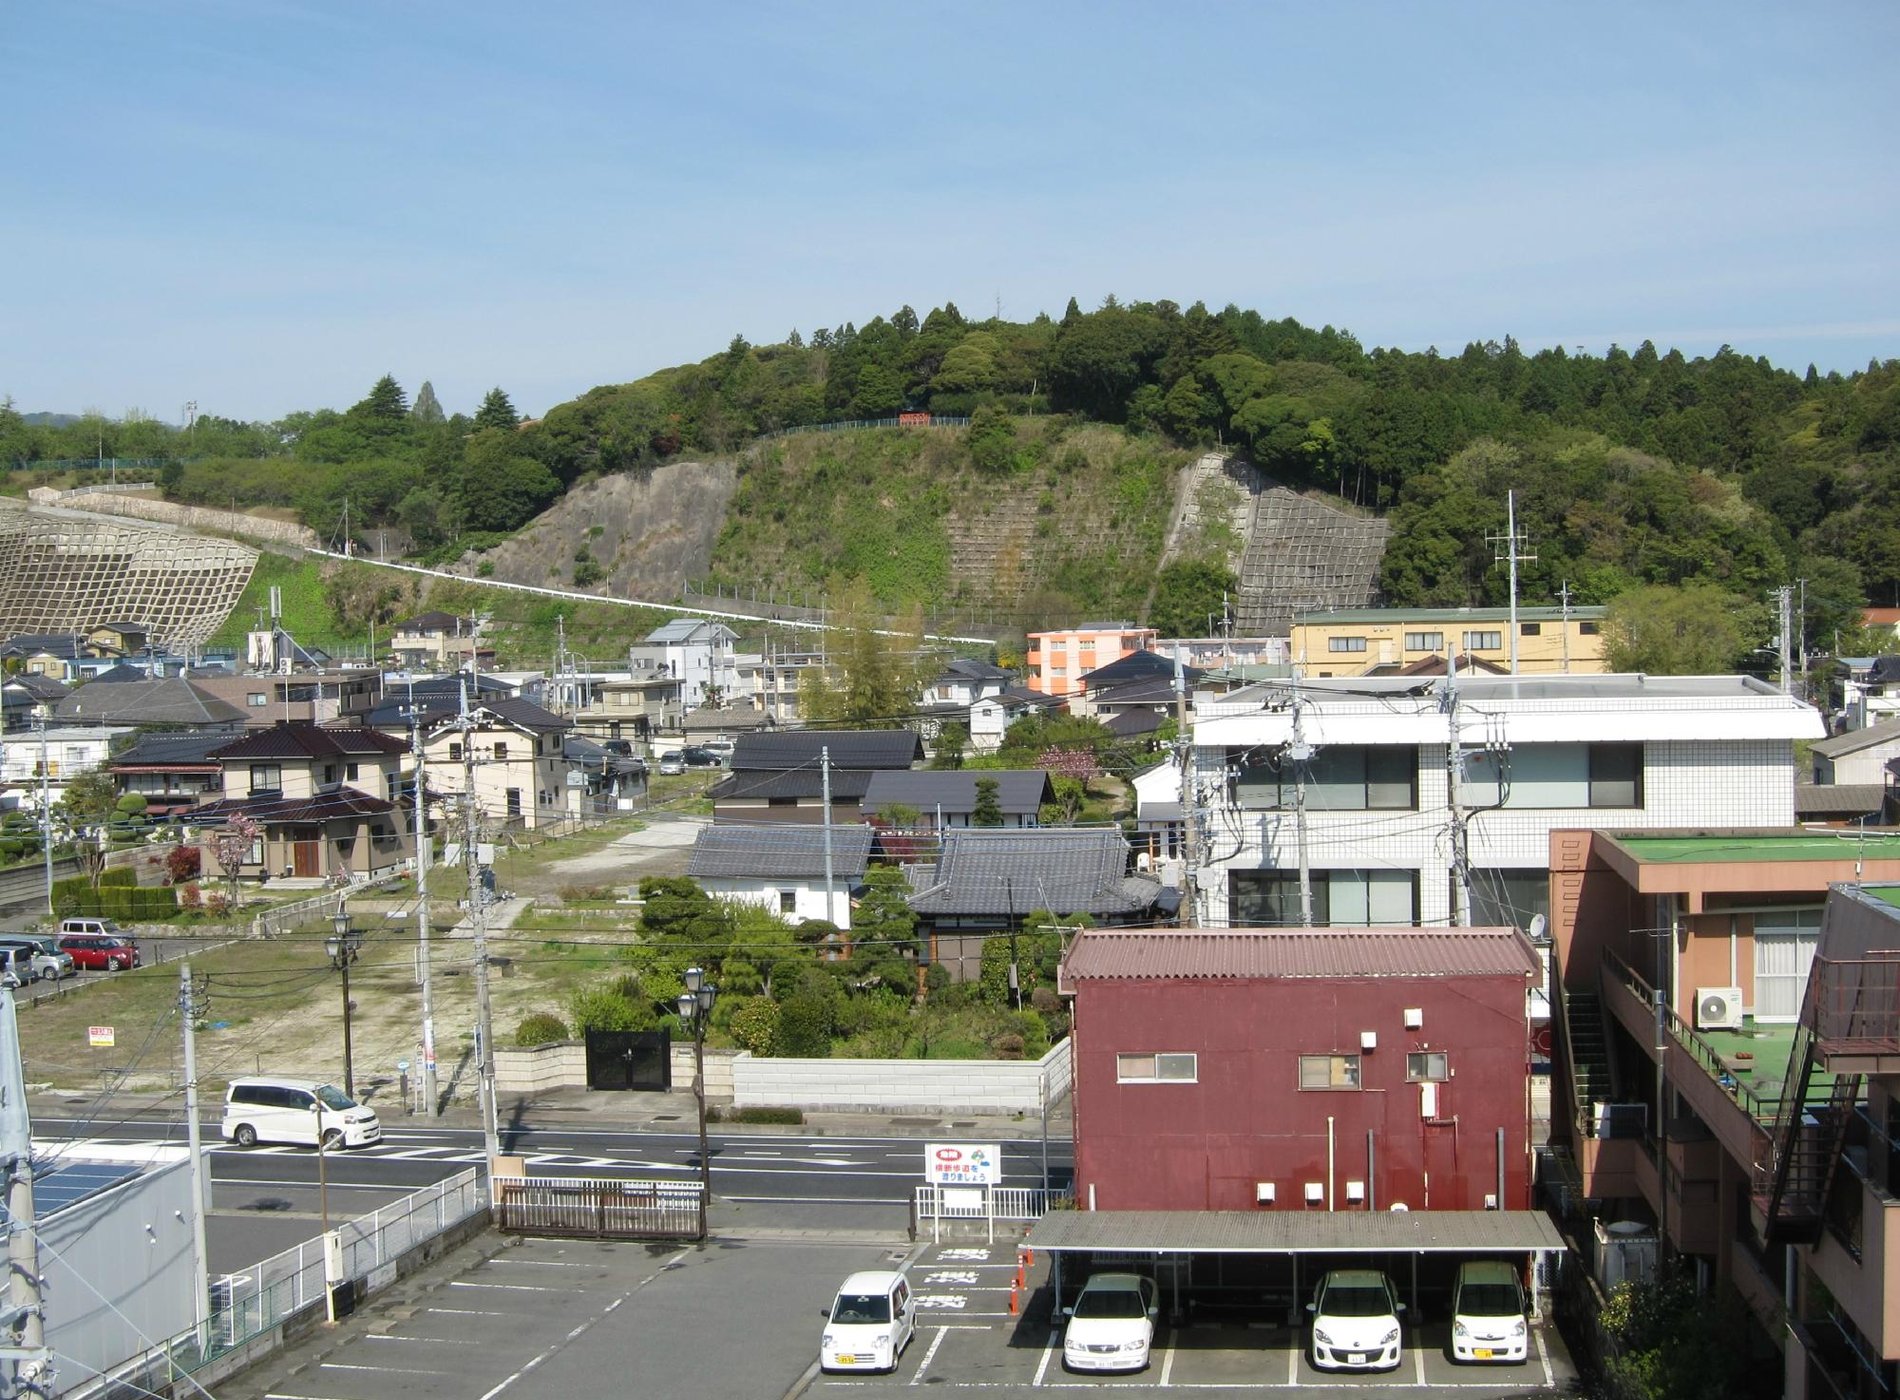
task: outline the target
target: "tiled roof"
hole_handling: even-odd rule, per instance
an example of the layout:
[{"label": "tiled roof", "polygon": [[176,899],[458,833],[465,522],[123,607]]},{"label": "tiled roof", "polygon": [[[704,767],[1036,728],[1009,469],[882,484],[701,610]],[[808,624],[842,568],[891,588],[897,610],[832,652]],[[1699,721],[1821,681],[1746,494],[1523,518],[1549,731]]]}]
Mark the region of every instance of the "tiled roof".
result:
[{"label": "tiled roof", "polygon": [[467,622],[464,618],[439,610],[431,610],[394,624],[393,632],[414,634],[429,633],[447,633],[459,636]]},{"label": "tiled roof", "polygon": [[6,678],[5,689],[18,689],[37,702],[58,701],[71,693],[71,687],[52,677],[35,674],[22,674]]},{"label": "tiled roof", "polygon": [[[808,770],[731,772],[717,782],[707,794],[713,801],[746,799],[789,798],[820,800],[823,795],[823,777],[816,767]],[[866,770],[841,770],[834,768],[830,776],[830,792],[834,801],[861,801],[874,774]]]},{"label": "tiled roof", "polygon": [[681,731],[690,734],[717,734],[723,732],[744,732],[770,725],[772,719],[764,713],[750,708],[735,709],[729,708],[712,709],[702,707],[686,713],[681,719]]},{"label": "tiled roof", "polygon": [[77,688],[58,704],[55,713],[60,720],[101,724],[105,723],[225,725],[244,722],[246,712],[179,677],[118,682],[96,688],[91,684]]},{"label": "tiled roof", "polygon": [[[1165,677],[1171,681],[1174,673],[1174,660],[1171,654],[1150,650],[1138,650],[1083,674],[1080,681],[1085,689],[1093,690],[1142,678]],[[1191,665],[1183,661],[1183,675],[1190,687],[1206,672]]]},{"label": "tiled roof", "polygon": [[817,772],[821,751],[827,751],[832,769],[907,769],[924,757],[921,738],[909,729],[864,731],[795,730],[742,735],[737,739],[731,766],[735,773],[744,770],[785,770],[808,767]]},{"label": "tiled roof", "polygon": [[382,815],[396,810],[396,803],[345,786],[320,793],[312,797],[225,799],[193,809],[192,820],[219,823],[241,813],[262,824],[318,823],[342,817]]},{"label": "tiled roof", "polygon": [[1838,814],[1860,815],[1880,813],[1883,809],[1886,789],[1882,783],[1870,783],[1823,785],[1797,783],[1794,790],[1794,813],[1797,819]]},{"label": "tiled roof", "polygon": [[1018,830],[950,829],[941,834],[941,853],[937,865],[910,877],[918,892],[909,903],[919,913],[939,915],[1012,915],[1043,908],[1060,914],[1084,912],[1094,915],[1139,913],[1153,906],[1162,889],[1158,881],[1126,874],[1130,849],[1118,830],[1089,828],[1031,828]]},{"label": "tiled roof", "polygon": [[1124,931],[1084,929],[1064,957],[1062,980],[1065,985],[1091,980],[1313,978],[1339,980],[1396,977],[1532,976],[1540,964],[1524,935],[1511,928],[1406,928],[1265,929]]},{"label": "tiled roof", "polygon": [[1830,759],[1858,752],[1884,743],[1900,741],[1900,719],[1893,719],[1817,741],[1811,745],[1811,751]]},{"label": "tiled roof", "polygon": [[572,721],[533,702],[516,697],[500,698],[483,698],[476,711],[485,711],[504,722],[518,728],[538,732],[553,732],[572,729]]},{"label": "tiled roof", "polygon": [[231,742],[234,736],[226,731],[190,731],[179,733],[154,733],[144,735],[131,747],[116,757],[110,766],[113,771],[140,768],[204,767],[215,771],[219,765],[210,755],[213,750]]},{"label": "tiled roof", "polygon": [[222,761],[264,758],[325,758],[392,755],[404,752],[408,746],[401,740],[366,727],[334,728],[298,723],[256,730],[214,751],[213,756]]},{"label": "tiled roof", "polygon": [[51,633],[23,633],[10,636],[0,642],[0,655],[16,655],[23,656],[43,653],[67,660],[76,660],[80,653],[80,641],[71,634]]},{"label": "tiled roof", "polygon": [[[757,878],[763,880],[786,878],[821,878],[825,871],[825,828],[818,826],[787,824],[776,826],[710,826],[700,830],[689,861],[688,876],[695,878]],[[834,825],[831,829],[832,867],[834,878],[855,883],[863,879],[874,834],[866,824]]]},{"label": "tiled roof", "polygon": [[873,772],[862,804],[873,813],[892,803],[914,807],[927,818],[940,806],[946,815],[967,816],[976,806],[976,783],[983,778],[996,780],[999,806],[1006,816],[1034,815],[1053,794],[1048,774],[1040,770],[910,770]]},{"label": "tiled roof", "polygon": [[1101,722],[1111,733],[1120,738],[1132,738],[1158,731],[1169,717],[1152,708],[1138,708],[1114,714]]}]

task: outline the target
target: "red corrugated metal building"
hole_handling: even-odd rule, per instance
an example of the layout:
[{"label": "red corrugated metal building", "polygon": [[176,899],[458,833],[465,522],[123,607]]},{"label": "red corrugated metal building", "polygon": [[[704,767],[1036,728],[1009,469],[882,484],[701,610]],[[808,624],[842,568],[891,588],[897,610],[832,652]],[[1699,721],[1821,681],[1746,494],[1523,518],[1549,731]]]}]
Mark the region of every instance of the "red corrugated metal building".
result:
[{"label": "red corrugated metal building", "polygon": [[1099,1210],[1521,1210],[1530,1207],[1528,997],[1539,963],[1525,935],[1512,928],[1335,928],[1306,930],[1083,931],[1063,959],[1061,989],[1073,997],[1077,1204]]}]

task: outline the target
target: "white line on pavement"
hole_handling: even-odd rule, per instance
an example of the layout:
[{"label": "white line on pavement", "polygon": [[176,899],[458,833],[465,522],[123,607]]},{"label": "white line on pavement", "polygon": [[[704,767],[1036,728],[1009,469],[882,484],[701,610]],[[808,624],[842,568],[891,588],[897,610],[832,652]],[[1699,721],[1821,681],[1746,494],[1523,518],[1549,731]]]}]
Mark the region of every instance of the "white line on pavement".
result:
[{"label": "white line on pavement", "polygon": [[1032,1385],[1037,1388],[1042,1386],[1054,1355],[1058,1342],[1058,1332],[1052,1328],[1044,1347]]},{"label": "white line on pavement", "polygon": [[1416,1383],[1421,1386],[1426,1385],[1424,1366],[1424,1353],[1422,1349],[1414,1349]]},{"label": "white line on pavement", "polygon": [[347,1371],[365,1371],[382,1373],[439,1376],[446,1374],[442,1371],[393,1367],[382,1365],[370,1365],[329,1362],[322,1362],[319,1369]]},{"label": "white line on pavement", "polygon": [[486,1339],[437,1338],[409,1335],[400,1335],[388,1333],[365,1333],[364,1340],[371,1340],[439,1344],[472,1345],[482,1345]]},{"label": "white line on pavement", "polygon": [[568,1293],[572,1290],[542,1285],[533,1285],[506,1283],[487,1283],[452,1280],[449,1287],[511,1291],[531,1291],[557,1293]]},{"label": "white line on pavement", "polygon": [[925,1374],[942,1343],[949,1328],[939,1328],[918,1368],[909,1383],[912,1387],[922,1383]]}]

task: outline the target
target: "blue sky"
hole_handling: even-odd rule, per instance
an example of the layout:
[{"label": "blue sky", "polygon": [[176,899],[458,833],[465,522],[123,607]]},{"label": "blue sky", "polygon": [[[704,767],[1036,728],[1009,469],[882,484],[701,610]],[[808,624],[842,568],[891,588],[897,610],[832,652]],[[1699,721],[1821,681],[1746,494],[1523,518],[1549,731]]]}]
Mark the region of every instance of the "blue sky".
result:
[{"label": "blue sky", "polygon": [[141,410],[176,422],[182,403],[241,419],[355,402],[385,370],[466,412],[496,383],[525,411],[723,349],[735,332],[756,342],[953,299],[967,315],[1060,313],[1068,300],[1198,299],[1351,328],[1365,343],[1455,351],[1474,338],[1602,348],[1648,338],[1698,355],[1726,343],[1784,364],[1848,370],[1900,354],[1900,193],[1893,133],[1900,130],[1900,8],[1881,0],[1837,4],[1209,3],[984,5],[371,3],[367,0],[73,0],[9,6],[0,21],[0,123],[11,197],[0,201],[0,390],[25,411]]}]

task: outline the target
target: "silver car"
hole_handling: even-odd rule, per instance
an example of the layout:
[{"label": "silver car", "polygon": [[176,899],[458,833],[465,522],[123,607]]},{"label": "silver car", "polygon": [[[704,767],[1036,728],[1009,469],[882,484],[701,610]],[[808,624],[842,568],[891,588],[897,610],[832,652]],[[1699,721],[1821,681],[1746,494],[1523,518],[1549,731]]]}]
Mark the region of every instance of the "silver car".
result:
[{"label": "silver car", "polygon": [[0,950],[18,950],[26,956],[17,959],[8,953],[8,963],[18,962],[18,976],[23,979],[58,981],[75,973],[76,967],[71,954],[63,951],[50,951],[37,941],[22,939],[0,939]]}]

